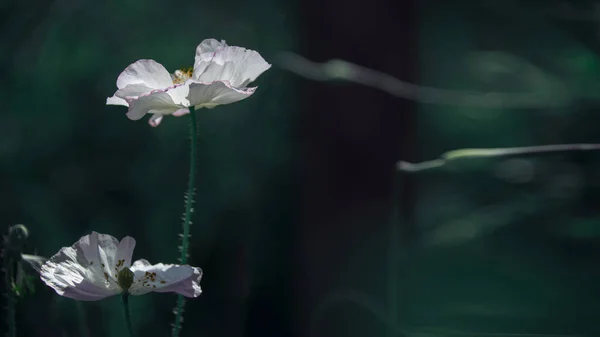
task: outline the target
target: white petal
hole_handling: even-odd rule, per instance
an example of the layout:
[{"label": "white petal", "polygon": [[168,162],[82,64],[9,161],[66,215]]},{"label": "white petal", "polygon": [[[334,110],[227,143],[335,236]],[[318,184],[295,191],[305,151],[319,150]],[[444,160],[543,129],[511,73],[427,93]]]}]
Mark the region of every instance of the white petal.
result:
[{"label": "white petal", "polygon": [[124,267],[129,267],[132,262],[132,258],[134,247],[135,249],[136,242],[134,238],[126,236],[119,242],[115,258],[116,263],[115,270],[117,274]]},{"label": "white petal", "polygon": [[[148,121],[149,125],[153,127],[157,127],[162,122],[164,115],[158,114],[153,114],[149,119]],[[189,109],[187,108],[180,108],[171,114],[172,116],[179,117],[189,113]]]},{"label": "white petal", "polygon": [[116,268],[117,262],[117,254],[118,250],[119,240],[112,236],[105,234],[96,233],[98,238],[98,244],[97,248],[101,263],[101,268],[102,266],[104,272],[107,272],[109,276],[113,281],[117,282],[117,272]]},{"label": "white petal", "polygon": [[153,127],[157,127],[161,122],[164,116],[162,115],[157,114],[153,114],[148,121],[149,125]]},{"label": "white petal", "polygon": [[40,276],[43,281],[60,295],[78,300],[97,300],[120,293],[120,288],[102,279],[102,276],[94,274],[85,255],[78,242],[71,247],[63,247],[57,254],[53,256],[41,267]]},{"label": "white petal", "polygon": [[149,113],[165,115],[170,114],[182,108],[174,102],[172,96],[168,93],[164,91],[158,91],[145,96],[141,96],[137,99],[129,101],[129,109],[127,113],[127,117],[132,120],[140,120],[145,114]]},{"label": "white petal", "polygon": [[266,62],[258,52],[239,47],[227,47],[221,53],[223,58],[234,65],[234,70],[229,79],[228,79],[232,86],[239,88],[244,87],[255,80],[265,71],[269,69],[272,66]]},{"label": "white petal", "polygon": [[25,254],[21,254],[22,259],[32,268],[37,272],[39,273],[43,264],[49,259],[46,258],[41,256]]},{"label": "white petal", "polygon": [[109,96],[106,100],[106,105],[116,105],[129,106],[129,104],[122,98],[114,96],[110,97]]},{"label": "white petal", "polygon": [[200,74],[204,72],[206,68],[214,58],[215,51],[227,47],[225,40],[219,41],[215,39],[206,39],[197,46],[194,64],[194,74]]},{"label": "white petal", "polygon": [[131,270],[134,274],[134,283],[128,291],[134,295],[141,295],[152,291],[157,292],[173,292],[181,294],[187,297],[198,297],[201,293],[201,289],[199,284],[202,276],[202,269],[185,265],[175,265],[171,264],[167,265],[161,263],[151,266],[147,260],[138,260],[132,265]]},{"label": "white petal", "polygon": [[143,59],[135,62],[128,66],[119,76],[117,80],[117,88],[122,89],[128,85],[135,84],[142,84],[153,89],[162,89],[172,85],[172,79],[170,74],[163,65],[153,60]]},{"label": "white petal", "polygon": [[[109,272],[109,266],[104,255],[104,257],[100,255],[99,242],[99,233],[93,232],[90,234],[82,237],[72,246],[80,256],[78,258],[80,261],[82,266],[89,270],[88,277],[94,278],[94,282],[103,283],[107,281],[113,280],[112,276]],[[106,241],[106,237],[102,238]]]},{"label": "white petal", "polygon": [[186,109],[180,109],[174,112],[172,115],[178,117],[182,116],[186,114],[189,114],[189,109],[185,108]]},{"label": "white petal", "polygon": [[224,40],[219,41],[213,38],[209,38],[211,39],[206,39],[201,42],[197,47],[196,52],[196,57],[198,57],[203,54],[213,52],[221,48],[226,47],[228,46]]},{"label": "white petal", "polygon": [[189,85],[192,81],[187,81],[186,83],[172,87],[168,88],[165,92],[170,96],[175,104],[181,106],[189,106],[188,96],[189,92]]},{"label": "white petal", "polygon": [[212,52],[198,53],[199,45],[195,60],[193,78],[206,83],[216,81],[229,81],[232,86],[238,88],[243,87],[255,80],[258,76],[271,67],[262,57],[258,52],[240,47],[221,47]]},{"label": "white petal", "polygon": [[[124,237],[121,241],[110,235],[94,232],[81,238],[74,246],[82,251],[83,255],[89,264],[88,269],[105,281],[115,284],[117,283],[117,275],[120,269],[125,266],[129,266],[131,263],[133,251],[135,247],[135,240],[128,236]],[[121,260],[124,262],[119,262]]]},{"label": "white petal", "polygon": [[[194,71],[194,75],[193,76],[195,80],[206,83],[211,83],[217,81],[229,81],[232,77],[235,71],[235,65],[231,62],[225,62],[221,59],[215,59],[208,64],[202,73]],[[198,75],[196,78],[196,73]]]},{"label": "white petal", "polygon": [[131,84],[127,85],[123,88],[115,92],[115,96],[125,99],[127,98],[134,97],[136,98],[144,94],[150,93],[153,89],[149,87],[144,84]]},{"label": "white petal", "polygon": [[199,83],[194,83],[190,84],[190,92],[189,96],[190,104],[198,108],[206,107],[207,108],[212,108],[218,105],[231,103],[242,100],[253,94],[256,88],[234,89],[226,82],[217,81],[209,84]]}]

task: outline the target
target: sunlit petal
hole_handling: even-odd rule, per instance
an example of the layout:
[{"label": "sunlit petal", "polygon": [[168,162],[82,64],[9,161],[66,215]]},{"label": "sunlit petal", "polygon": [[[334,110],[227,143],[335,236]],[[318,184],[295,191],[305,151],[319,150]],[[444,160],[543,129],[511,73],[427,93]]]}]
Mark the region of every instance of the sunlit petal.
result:
[{"label": "sunlit petal", "polygon": [[106,100],[106,104],[109,105],[116,105],[129,106],[129,105],[125,99],[119,97],[113,96],[112,97],[108,97]]},{"label": "sunlit petal", "polygon": [[33,269],[37,272],[39,273],[43,264],[49,259],[41,256],[25,254],[21,254],[22,259]]},{"label": "sunlit petal", "polygon": [[[53,256],[41,267],[40,274],[41,279],[50,287],[54,289],[59,295],[79,300],[90,301],[102,299],[119,293],[120,289],[102,279],[102,275],[98,275],[89,269],[89,265],[82,250],[77,248],[77,242],[74,246],[62,248],[57,254]],[[88,266],[84,266],[87,262]]]},{"label": "sunlit petal", "polygon": [[176,105],[171,96],[165,92],[156,92],[149,95],[139,97],[138,99],[129,101],[129,109],[127,113],[127,117],[132,120],[138,120],[148,113],[167,115],[177,111],[180,107]]},{"label": "sunlit petal", "polygon": [[244,99],[253,94],[256,88],[237,89],[232,87],[226,82],[217,81],[209,84],[199,83],[190,83],[190,92],[189,96],[190,104],[198,108],[206,107],[207,108],[212,108],[218,105],[233,103]]},{"label": "sunlit petal", "polygon": [[172,79],[170,74],[163,65],[153,60],[147,59],[142,59],[131,64],[120,74],[117,80],[117,88],[122,89],[131,84],[141,84],[152,89],[161,89],[172,85]]},{"label": "sunlit petal", "polygon": [[198,297],[202,292],[199,284],[202,276],[202,269],[186,265],[160,264],[152,265],[146,260],[138,260],[130,268],[134,274],[134,283],[129,290],[132,295],[139,295],[151,292],[173,292],[178,293],[187,297]]},{"label": "sunlit petal", "polygon": [[[234,87],[239,88],[244,87],[255,80],[258,76],[271,67],[262,57],[258,52],[241,47],[219,45],[215,42],[204,45],[204,41],[197,49],[195,60],[193,79],[208,83],[216,81],[228,81]],[[216,48],[208,52],[204,51],[211,49],[206,47],[207,45]]]}]

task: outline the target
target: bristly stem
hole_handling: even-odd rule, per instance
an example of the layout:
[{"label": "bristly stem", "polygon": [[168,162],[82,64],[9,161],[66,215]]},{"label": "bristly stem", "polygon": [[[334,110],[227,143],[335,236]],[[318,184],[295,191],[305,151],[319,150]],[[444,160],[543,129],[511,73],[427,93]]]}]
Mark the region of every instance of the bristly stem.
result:
[{"label": "bristly stem", "polygon": [[134,336],[132,326],[130,313],[128,301],[129,295],[126,291],[122,295],[122,300],[124,311],[126,323],[129,335],[129,337],[133,337]]},{"label": "bristly stem", "polygon": [[[188,186],[187,193],[185,199],[185,211],[183,219],[183,230],[180,263],[185,265],[187,262],[188,252],[191,221],[193,211],[194,193],[195,178],[197,139],[197,127],[195,111],[193,106],[189,107],[190,113],[190,138],[191,142],[190,151],[190,164]],[[181,325],[183,318],[184,299],[183,295],[178,295],[177,300],[176,313],[172,336],[174,337],[178,337],[181,329]]]},{"label": "bristly stem", "polygon": [[10,337],[15,337],[16,335],[15,306],[15,296],[14,291],[12,285],[13,284],[12,277],[13,273],[12,266],[13,262],[6,249],[4,246],[3,251],[3,256],[5,279],[6,291],[7,305],[6,303],[8,329],[7,336]]},{"label": "bristly stem", "polygon": [[82,337],[90,337],[90,334],[88,326],[85,315],[84,308],[81,301],[75,301],[75,302],[77,313],[79,323],[80,335]]}]

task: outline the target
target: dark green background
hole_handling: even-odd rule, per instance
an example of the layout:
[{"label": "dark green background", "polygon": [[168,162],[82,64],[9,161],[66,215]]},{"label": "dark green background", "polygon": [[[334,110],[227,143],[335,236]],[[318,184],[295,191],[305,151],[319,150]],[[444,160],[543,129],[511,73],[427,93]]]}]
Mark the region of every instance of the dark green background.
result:
[{"label": "dark green background", "polygon": [[[466,1],[459,5],[441,1],[372,0],[367,3],[335,0],[279,1],[147,1],[30,0],[0,3],[0,216],[5,227],[22,222],[32,231],[25,252],[49,256],[93,230],[119,237],[130,235],[138,240],[134,259],[176,263],[189,159],[188,118],[165,118],[158,129],[125,118],[125,107],[105,106],[105,98],[114,94],[117,75],[134,60],[152,57],[171,71],[192,65],[196,45],[209,36],[259,51],[274,66],[257,80],[257,93],[243,102],[198,112],[198,168],[190,263],[204,268],[203,295],[187,302],[182,336],[364,337],[390,334],[395,324],[403,328],[395,336],[484,336],[483,332],[505,335],[524,333],[599,336],[600,311],[600,238],[598,152],[464,161],[434,171],[405,175],[393,172],[396,160],[419,161],[433,159],[445,151],[467,147],[497,147],[600,142],[597,125],[600,93],[600,28],[592,1]],[[420,85],[473,92],[532,92],[541,96],[539,107],[458,107],[439,104],[421,104],[357,84],[309,81],[288,71],[277,63],[281,51],[293,51],[319,62],[338,57]],[[37,282],[35,295],[19,300],[17,316],[18,336],[126,336],[119,298],[77,304]],[[152,294],[131,299],[134,328],[139,336],[169,336],[175,295]],[[397,234],[398,263],[389,263],[391,225]],[[397,274],[396,296],[389,296],[391,265]]]}]

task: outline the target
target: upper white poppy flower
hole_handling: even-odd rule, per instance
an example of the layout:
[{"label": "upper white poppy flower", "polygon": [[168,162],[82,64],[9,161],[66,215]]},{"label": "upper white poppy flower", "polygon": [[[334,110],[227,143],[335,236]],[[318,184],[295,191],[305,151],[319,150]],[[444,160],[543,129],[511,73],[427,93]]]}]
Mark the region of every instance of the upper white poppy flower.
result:
[{"label": "upper white poppy flower", "polygon": [[109,235],[93,232],[84,236],[71,247],[64,247],[55,255],[50,258],[41,268],[40,274],[43,281],[60,295],[78,300],[94,301],[110,296],[125,293],[136,295],[141,295],[152,291],[157,292],[173,292],[181,294],[187,297],[198,297],[202,292],[199,284],[202,274],[202,269],[186,265],[160,264],[152,265],[147,261],[142,259],[136,261],[132,264],[132,256],[136,241],[127,235],[120,242],[115,238]]},{"label": "upper white poppy flower", "polygon": [[246,87],[249,83],[255,80],[258,76],[271,67],[261,56],[258,52],[240,47],[228,46],[224,40],[220,42],[214,39],[206,39],[197,47],[194,68],[176,70],[172,75],[159,63],[153,60],[144,59],[136,62],[127,67],[119,76],[117,80],[118,89],[112,97],[107,98],[106,103],[110,105],[122,105],[130,107],[127,113],[128,118],[132,120],[139,120],[147,113],[154,114],[148,122],[153,126],[157,126],[161,121],[164,115],[172,115],[179,116],[189,113],[189,107],[202,108],[212,108],[218,105],[232,103],[246,98],[253,94],[257,87]]}]

